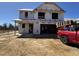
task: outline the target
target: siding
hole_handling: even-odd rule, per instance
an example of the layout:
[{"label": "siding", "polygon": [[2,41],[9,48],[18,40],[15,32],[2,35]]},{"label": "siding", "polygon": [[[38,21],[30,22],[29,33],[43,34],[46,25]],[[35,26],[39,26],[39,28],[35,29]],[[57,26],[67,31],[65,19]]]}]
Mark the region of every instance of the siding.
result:
[{"label": "siding", "polygon": [[43,9],[52,10],[50,9],[55,10],[60,10],[58,7],[53,4],[44,4],[37,9]]},{"label": "siding", "polygon": [[22,24],[18,24],[19,32],[20,33],[29,33],[29,24],[25,24],[25,28],[22,28]]},{"label": "siding", "polygon": [[34,23],[33,32],[33,34],[40,34],[40,24],[38,23]]},{"label": "siding", "polygon": [[28,13],[28,17],[26,18],[25,15],[25,11],[20,11],[19,14],[19,18],[21,19],[34,19],[34,13],[29,11]]}]

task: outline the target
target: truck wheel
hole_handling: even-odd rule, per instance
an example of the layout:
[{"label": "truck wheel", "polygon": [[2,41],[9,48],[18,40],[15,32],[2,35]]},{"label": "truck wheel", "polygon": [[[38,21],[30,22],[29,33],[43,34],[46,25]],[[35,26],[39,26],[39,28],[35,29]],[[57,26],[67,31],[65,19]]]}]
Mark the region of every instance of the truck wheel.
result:
[{"label": "truck wheel", "polygon": [[66,36],[61,36],[60,39],[64,44],[67,44],[68,42],[68,37]]}]

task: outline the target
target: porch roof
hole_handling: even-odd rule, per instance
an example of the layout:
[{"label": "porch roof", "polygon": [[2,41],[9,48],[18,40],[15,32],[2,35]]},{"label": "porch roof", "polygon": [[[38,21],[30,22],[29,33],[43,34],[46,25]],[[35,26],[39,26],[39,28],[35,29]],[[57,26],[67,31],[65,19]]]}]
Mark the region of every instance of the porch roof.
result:
[{"label": "porch roof", "polygon": [[36,21],[34,20],[26,20],[18,19],[13,20],[17,23],[34,23]]},{"label": "porch roof", "polygon": [[33,11],[33,9],[20,9],[17,11]]}]

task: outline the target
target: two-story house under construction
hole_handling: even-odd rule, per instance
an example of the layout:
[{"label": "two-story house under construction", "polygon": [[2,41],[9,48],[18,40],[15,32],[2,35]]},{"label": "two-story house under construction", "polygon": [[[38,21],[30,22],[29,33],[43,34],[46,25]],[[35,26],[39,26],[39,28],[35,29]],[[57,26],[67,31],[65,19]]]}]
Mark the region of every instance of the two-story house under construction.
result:
[{"label": "two-story house under construction", "polygon": [[44,3],[43,3],[36,8],[34,9],[20,9],[19,12],[19,20],[16,20],[16,23],[18,23],[19,33],[23,33],[22,34],[24,33],[29,34],[55,34],[56,32],[56,28],[58,25],[58,23],[63,23],[64,19],[64,10],[55,3],[51,2],[46,2]]}]

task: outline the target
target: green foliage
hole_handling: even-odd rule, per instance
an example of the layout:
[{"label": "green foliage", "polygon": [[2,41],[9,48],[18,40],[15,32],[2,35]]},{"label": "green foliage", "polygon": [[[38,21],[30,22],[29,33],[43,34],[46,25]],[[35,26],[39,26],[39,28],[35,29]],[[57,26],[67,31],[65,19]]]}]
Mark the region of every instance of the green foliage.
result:
[{"label": "green foliage", "polygon": [[77,25],[77,22],[72,20],[71,21],[72,26],[73,25]]},{"label": "green foliage", "polygon": [[10,23],[8,29],[10,30],[14,30],[15,27]]},{"label": "green foliage", "polygon": [[9,24],[5,23],[2,25],[0,25],[0,30],[15,30],[16,29],[17,31],[17,25],[16,27],[10,23]]},{"label": "green foliage", "polygon": [[7,24],[8,23],[4,23],[3,25],[3,29],[6,30],[8,29]]}]

